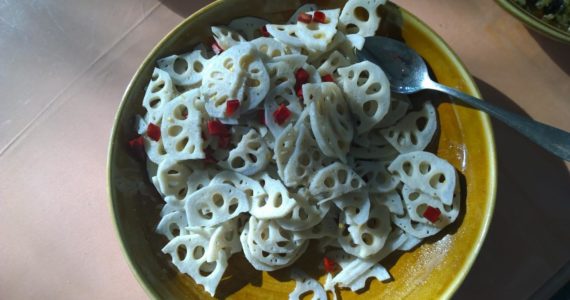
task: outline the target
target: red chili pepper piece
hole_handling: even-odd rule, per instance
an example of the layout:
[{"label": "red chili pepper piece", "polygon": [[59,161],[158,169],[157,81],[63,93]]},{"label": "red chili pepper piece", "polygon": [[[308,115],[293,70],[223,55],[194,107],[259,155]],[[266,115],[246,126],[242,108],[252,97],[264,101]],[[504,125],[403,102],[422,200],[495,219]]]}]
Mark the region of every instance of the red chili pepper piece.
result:
[{"label": "red chili pepper piece", "polygon": [[260,111],[259,109],[257,113],[258,115],[258,120],[260,124],[266,125],[265,115],[265,111],[264,109],[260,109]]},{"label": "red chili pepper piece", "polygon": [[270,35],[270,34],[267,29],[266,25],[263,25],[260,29],[261,35],[264,37],[269,37]]},{"label": "red chili pepper piece", "polygon": [[325,23],[326,21],[326,15],[321,11],[315,11],[313,15],[313,21],[316,22],[321,23]]},{"label": "red chili pepper piece", "polygon": [[213,136],[224,136],[229,135],[229,130],[227,126],[222,123],[218,120],[209,120],[207,124],[208,130],[208,134],[212,135]]},{"label": "red chili pepper piece", "polygon": [[424,217],[430,221],[432,223],[436,223],[438,220],[441,214],[441,212],[438,208],[430,207],[432,206],[427,206],[426,210],[424,211],[423,216]]},{"label": "red chili pepper piece", "polygon": [[228,100],[226,103],[226,110],[225,114],[228,116],[232,116],[239,108],[240,104],[240,101],[236,99],[232,99],[234,100]]},{"label": "red chili pepper piece", "polygon": [[218,55],[224,51],[224,50],[217,42],[213,42],[211,46],[212,49],[216,55]]},{"label": "red chili pepper piece", "polygon": [[160,127],[152,123],[149,123],[147,129],[147,136],[150,138],[155,141],[159,141],[161,136],[161,132]]},{"label": "red chili pepper piece", "polygon": [[303,95],[302,87],[300,85],[298,88],[297,86],[296,93],[296,94],[300,99],[302,101],[304,100]]},{"label": "red chili pepper piece", "polygon": [[335,81],[332,75],[331,74],[327,74],[323,76],[322,75],[321,80],[324,82],[333,82]]},{"label": "red chili pepper piece", "polygon": [[273,116],[275,121],[278,125],[283,125],[287,119],[291,116],[291,111],[286,107],[284,103],[280,103],[282,104],[273,112]]},{"label": "red chili pepper piece", "polygon": [[298,16],[297,20],[300,22],[304,23],[308,23],[307,24],[312,22],[312,16],[306,13],[300,13]]},{"label": "red chili pepper piece", "polygon": [[134,156],[139,159],[144,159],[145,157],[144,139],[142,135],[132,139],[128,141],[128,143],[129,149],[133,156]]},{"label": "red chili pepper piece", "polygon": [[213,155],[213,150],[209,147],[204,150],[205,154],[205,157],[204,161],[209,164],[216,164],[217,162],[217,161]]},{"label": "red chili pepper piece", "polygon": [[299,68],[295,73],[295,77],[296,81],[295,83],[297,87],[298,87],[308,82],[310,75],[307,71],[302,68]]},{"label": "red chili pepper piece", "polygon": [[331,259],[325,256],[323,259],[323,263],[325,271],[329,273],[330,273],[334,272],[336,263]]}]

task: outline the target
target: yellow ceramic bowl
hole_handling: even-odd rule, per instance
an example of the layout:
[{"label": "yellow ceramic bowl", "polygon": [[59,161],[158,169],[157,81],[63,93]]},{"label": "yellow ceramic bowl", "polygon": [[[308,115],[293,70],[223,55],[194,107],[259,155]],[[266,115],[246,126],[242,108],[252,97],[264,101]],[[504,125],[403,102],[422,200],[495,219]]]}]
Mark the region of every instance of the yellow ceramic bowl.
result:
[{"label": "yellow ceramic bowl", "polygon": [[[108,167],[108,189],[117,230],[127,257],[135,274],[148,293],[157,298],[209,298],[208,294],[189,277],[179,273],[160,250],[166,243],[166,239],[154,233],[162,201],[147,177],[145,165],[128,155],[127,141],[136,135],[133,123],[135,115],[144,113],[141,103],[146,85],[150,79],[155,62],[158,58],[191,50],[193,45],[210,37],[209,26],[229,23],[235,17],[254,16],[266,18],[274,22],[284,22],[301,3],[300,1],[227,0],[215,2],[192,15],[165,37],[147,57],[129,84],[117,114],[109,150]],[[463,188],[462,213],[455,223],[410,252],[393,254],[384,262],[395,280],[387,283],[373,281],[365,292],[356,294],[346,290],[341,291],[342,299],[396,299],[403,298],[418,299],[449,298],[463,281],[481,246],[490,223],[495,200],[496,172],[494,145],[490,123],[487,116],[479,111],[451,103],[447,97],[437,94],[424,94],[419,97],[428,97],[438,103],[440,133],[433,146],[438,155],[448,160],[459,170]],[[425,58],[438,81],[475,96],[480,96],[472,79],[457,57],[437,35],[419,20],[404,10],[392,4],[377,12],[383,16],[383,22],[378,34],[402,39]],[[286,272],[261,273],[254,270],[241,255],[234,255],[216,296],[232,299],[285,299],[294,288],[294,283],[287,280]],[[308,254],[297,264],[316,276],[318,260]],[[316,1],[321,8],[343,7],[344,0]]]}]

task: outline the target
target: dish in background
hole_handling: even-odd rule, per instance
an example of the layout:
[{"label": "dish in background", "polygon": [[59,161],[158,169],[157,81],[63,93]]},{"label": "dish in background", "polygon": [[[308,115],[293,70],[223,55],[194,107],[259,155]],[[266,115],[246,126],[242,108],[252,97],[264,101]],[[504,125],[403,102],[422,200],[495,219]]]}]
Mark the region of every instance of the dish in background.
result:
[{"label": "dish in background", "polygon": [[[154,232],[162,201],[147,178],[145,165],[130,156],[126,143],[135,135],[134,124],[135,115],[143,113],[141,103],[145,87],[151,76],[155,61],[170,54],[187,52],[195,43],[208,41],[210,35],[209,26],[229,23],[232,19],[243,16],[256,16],[283,23],[300,3],[295,1],[232,0],[214,2],[188,18],[164,38],[146,58],[128,86],[117,114],[109,148],[108,171],[108,187],[117,230],[134,273],[148,292],[158,298],[209,298],[208,294],[189,277],[179,272],[171,263],[169,257],[160,251],[164,243],[163,237]],[[365,293],[357,294],[345,290],[341,294],[344,299],[353,299],[361,295],[368,297],[411,298],[449,298],[462,282],[479,251],[491,219],[495,196],[496,172],[494,146],[489,118],[483,113],[451,103],[442,95],[426,94],[438,103],[440,126],[439,138],[436,144],[437,155],[449,161],[461,174],[466,192],[462,205],[465,209],[456,222],[434,238],[412,251],[386,260],[387,267],[395,280],[387,284],[374,281]],[[409,13],[390,3],[381,13],[384,17],[379,33],[403,40],[421,54],[430,65],[436,78],[442,83],[476,96],[480,96],[473,81],[459,60],[441,39],[424,24]],[[286,280],[283,272],[261,273],[253,270],[240,256],[232,258],[225,276],[231,278],[220,283],[218,297],[231,295],[239,299],[265,299],[270,297],[285,298],[294,287],[294,282]],[[345,1],[315,1],[322,9],[342,7]],[[317,266],[308,255],[300,263]]]}]

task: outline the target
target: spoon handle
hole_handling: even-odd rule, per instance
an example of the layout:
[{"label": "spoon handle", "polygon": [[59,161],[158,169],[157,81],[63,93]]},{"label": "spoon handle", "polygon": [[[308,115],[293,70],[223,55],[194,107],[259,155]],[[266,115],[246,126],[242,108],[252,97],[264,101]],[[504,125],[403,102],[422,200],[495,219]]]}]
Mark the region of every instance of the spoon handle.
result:
[{"label": "spoon handle", "polygon": [[526,117],[505,110],[480,99],[473,97],[454,89],[434,82],[426,88],[448,94],[468,104],[473,107],[483,111],[514,129],[551,153],[567,161],[570,161],[570,133],[554,127],[538,122]]}]

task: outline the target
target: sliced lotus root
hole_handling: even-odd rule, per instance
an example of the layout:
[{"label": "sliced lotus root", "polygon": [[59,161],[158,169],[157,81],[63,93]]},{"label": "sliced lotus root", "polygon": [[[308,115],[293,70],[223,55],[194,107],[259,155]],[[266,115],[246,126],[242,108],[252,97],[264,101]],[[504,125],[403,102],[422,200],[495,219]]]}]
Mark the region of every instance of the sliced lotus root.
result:
[{"label": "sliced lotus root", "polygon": [[157,63],[158,68],[168,73],[171,78],[173,83],[178,86],[187,87],[195,86],[202,81],[202,72],[208,61],[206,54],[206,50],[204,46],[200,44],[194,51],[178,55],[172,55],[158,60]]},{"label": "sliced lotus root", "polygon": [[403,94],[392,93],[391,95],[390,110],[382,120],[378,123],[377,127],[384,128],[390,126],[394,124],[405,116],[407,112],[411,105],[410,99],[407,95]]},{"label": "sliced lotus root", "polygon": [[381,250],[386,241],[391,230],[390,213],[386,207],[378,204],[373,204],[371,207],[368,221],[362,224],[347,222],[346,218],[341,213],[341,223],[345,224],[346,226],[338,240],[342,247],[347,253],[363,258],[365,258],[377,253]]},{"label": "sliced lotus root", "polygon": [[164,108],[164,112],[161,127],[161,136],[166,151],[171,158],[179,160],[197,159],[201,159],[205,158],[204,147],[204,142],[201,135],[201,130],[202,116],[199,110],[194,107],[193,103],[199,96],[199,90],[195,89],[184,93],[169,102]]},{"label": "sliced lotus root", "polygon": [[[200,163],[196,162],[189,162],[185,164],[181,162],[168,157],[159,164],[156,177],[158,182],[159,192],[167,196],[172,196],[177,200],[182,201],[188,195],[208,185],[213,176],[213,169],[202,167]],[[180,204],[180,208],[184,205]]]},{"label": "sliced lotus root", "polygon": [[345,5],[339,17],[339,30],[340,30],[348,34],[357,34],[364,37],[374,36],[375,33],[380,23],[381,19],[378,11],[378,7],[385,4],[386,0],[350,0],[345,3]]},{"label": "sliced lotus root", "polygon": [[188,275],[198,284],[204,286],[204,289],[213,297],[217,287],[227,267],[227,263],[228,257],[224,251],[220,252],[216,261],[207,263],[205,253],[208,246],[208,240],[200,235],[193,234],[177,237],[170,241],[162,250],[162,252],[171,256],[173,264],[177,267],[179,271]]},{"label": "sliced lotus root", "polygon": [[262,55],[263,60],[268,62],[279,57],[292,54],[295,51],[290,47],[272,38],[264,37],[260,37],[249,42],[257,49],[258,53]]},{"label": "sliced lotus root", "polygon": [[259,134],[255,129],[251,129],[247,134],[243,136],[237,147],[230,151],[227,164],[230,169],[245,175],[253,175],[265,169],[271,159],[271,153],[265,144],[265,143]]},{"label": "sliced lotus root", "polygon": [[240,43],[246,42],[246,39],[242,37],[239,33],[225,26],[212,26],[211,28],[214,38],[216,42],[222,49],[227,50],[232,47]]},{"label": "sliced lotus root", "polygon": [[387,192],[377,193],[372,192],[369,194],[371,202],[377,203],[385,206],[389,209],[392,214],[400,215],[404,215],[404,208],[401,197],[397,190],[392,190]]},{"label": "sliced lotus root", "polygon": [[[460,196],[459,185],[455,188],[452,205],[446,205],[436,198],[423,193],[420,189],[412,188],[405,184],[402,189],[402,198],[409,217],[412,221],[429,224],[438,227],[443,227],[454,222],[458,215],[460,210]],[[437,222],[433,223],[424,217],[423,215],[428,206],[433,208],[437,208],[441,213],[441,214]]]},{"label": "sliced lotus root", "polygon": [[456,173],[454,167],[448,162],[429,152],[418,151],[399,155],[390,165],[388,171],[397,173],[400,177],[402,182],[412,188],[421,190],[422,192],[439,199],[446,205],[451,205],[453,200],[453,195],[456,184]]},{"label": "sliced lotus root", "polygon": [[[289,187],[292,187],[300,185],[308,185],[308,182],[315,172],[321,168],[332,163],[332,159],[327,157],[322,154],[310,130],[310,127],[306,127],[305,124],[300,124],[297,130],[297,138],[295,143],[295,147],[292,154],[288,157],[287,162],[282,173],[283,174],[282,178],[285,185]],[[278,167],[282,166],[280,163]]]},{"label": "sliced lotus root", "polygon": [[267,20],[255,17],[246,16],[248,17],[244,17],[233,19],[228,25],[228,27],[236,31],[248,40],[250,41],[261,36],[261,28],[265,25],[269,23]]},{"label": "sliced lotus root", "polygon": [[257,106],[265,97],[269,89],[269,77],[262,60],[256,57],[256,50],[248,43],[241,43],[234,46],[215,57],[211,59],[204,69],[202,85],[200,89],[208,114],[213,117],[221,118],[225,117],[226,107],[226,101],[236,99],[240,101],[240,105],[239,112],[245,112],[250,110]]},{"label": "sliced lotus root", "polygon": [[185,207],[187,215],[189,226],[213,226],[231,219],[237,216],[241,213],[249,210],[249,205],[246,194],[240,190],[228,184],[210,184],[210,185],[194,193],[187,198],[185,202]]},{"label": "sliced lotus root", "polygon": [[319,66],[317,70],[321,76],[332,74],[336,72],[338,68],[346,67],[351,64],[346,57],[339,52],[335,50],[329,55],[326,58]]},{"label": "sliced lotus root", "polygon": [[259,261],[256,257],[252,255],[251,250],[250,252],[248,242],[249,232],[249,225],[247,222],[244,229],[240,235],[240,244],[241,242],[243,252],[246,258],[249,262],[256,270],[263,271],[267,271],[267,272],[276,270],[279,267],[271,266],[270,266]]},{"label": "sliced lotus root", "polygon": [[437,117],[435,109],[430,102],[425,102],[423,107],[420,111],[410,112],[402,119],[392,126],[383,130],[382,133],[388,142],[401,153],[406,153],[425,149],[430,142],[437,128]]},{"label": "sliced lotus root", "polygon": [[163,112],[163,107],[170,101],[177,96],[178,93],[174,86],[171,78],[169,74],[161,69],[155,68],[151,79],[147,87],[143,100],[143,105],[147,111],[147,121],[156,125],[159,123],[162,118]]},{"label": "sliced lotus root", "polygon": [[[270,91],[264,103],[265,118],[265,122],[268,128],[274,136],[279,137],[288,124],[294,124],[301,114],[303,109],[295,92],[294,85],[290,82],[284,82],[279,85]],[[291,116],[285,120],[282,124],[277,123],[273,115],[274,112],[279,108],[281,104],[285,105],[291,113]]]},{"label": "sliced lotus root", "polygon": [[259,182],[249,177],[236,172],[230,171],[223,171],[219,173],[212,179],[211,184],[218,184],[222,183],[231,185],[239,189],[245,193],[251,203],[254,198],[259,198],[266,197],[266,192],[263,188],[259,183]]},{"label": "sliced lotus root", "polygon": [[388,171],[388,167],[392,161],[368,161],[360,160],[355,162],[354,169],[359,176],[365,181],[367,185],[367,189],[372,192],[387,192],[395,189],[400,182],[399,176]]},{"label": "sliced lotus root", "polygon": [[383,248],[380,251],[366,259],[357,258],[342,268],[342,271],[338,273],[332,278],[328,278],[324,286],[326,290],[330,290],[334,289],[334,286],[338,284],[342,286],[348,286],[373,267],[377,263],[399,248],[406,240],[406,236],[392,232],[388,237]]},{"label": "sliced lotus root", "polygon": [[317,204],[315,200],[311,198],[308,192],[303,192],[304,189],[295,196],[296,204],[290,213],[284,217],[277,219],[276,222],[285,229],[293,231],[302,231],[310,228],[321,222],[330,209],[329,203]]},{"label": "sliced lotus root", "polygon": [[[294,87],[295,83],[295,74],[298,69],[302,67],[306,64],[307,57],[303,55],[295,54],[285,55],[277,57],[266,63],[267,70],[269,74],[271,84],[271,88],[282,85],[287,82],[286,86],[290,86]],[[292,93],[296,96],[294,88]]]},{"label": "sliced lotus root", "polygon": [[363,47],[365,42],[365,38],[362,36],[358,34],[347,34],[346,37],[346,42],[356,49],[360,51]]},{"label": "sliced lotus root", "polygon": [[242,251],[240,240],[239,242],[239,236],[237,223],[239,220],[239,218],[234,218],[234,219],[219,225],[215,228],[209,237],[209,243],[205,253],[207,262],[212,262],[217,260],[221,251],[225,251],[227,253],[228,257],[235,253]]},{"label": "sliced lotus root", "polygon": [[296,285],[294,290],[289,294],[289,300],[301,300],[303,295],[309,293],[313,293],[312,300],[327,300],[327,294],[322,285],[315,279],[306,274],[298,269],[291,270],[291,278],[295,280]]},{"label": "sliced lotus root", "polygon": [[[423,239],[415,237],[409,234],[402,232],[402,234],[406,236],[406,242],[405,242],[400,246],[398,250],[406,251],[410,251],[411,250],[421,243]],[[399,228],[396,230],[400,230]]]},{"label": "sliced lotus root", "polygon": [[[358,291],[364,288],[368,279],[373,277],[381,281],[389,280],[391,277],[387,270],[383,266],[379,264],[374,264],[370,269],[366,271],[360,276],[353,280],[352,283],[346,286],[343,284],[338,284],[342,287],[348,287],[354,292]],[[355,261],[361,259],[346,253],[342,250],[334,250],[326,253],[326,257],[330,258],[337,263],[340,267],[344,269],[351,263]]]},{"label": "sliced lotus root", "polygon": [[341,196],[338,198],[333,200],[334,204],[341,210],[341,214],[346,222],[359,225],[365,223],[369,218],[371,202],[369,198],[368,193],[364,192],[353,192]]},{"label": "sliced lotus root", "polygon": [[271,219],[284,217],[292,211],[296,203],[295,199],[291,197],[286,187],[279,180],[272,178],[268,173],[262,173],[256,177],[267,193],[267,197],[253,199],[252,205],[250,213],[258,219]]},{"label": "sliced lotus root", "polygon": [[298,20],[298,16],[302,13],[306,13],[315,11],[318,9],[317,5],[309,3],[307,3],[297,8],[297,9],[291,16],[287,22],[287,24],[296,24]]},{"label": "sliced lotus root", "polygon": [[249,220],[248,224],[249,224],[251,238],[255,241],[256,245],[263,251],[274,253],[290,253],[296,250],[301,245],[303,241],[297,240],[293,240],[293,234],[291,231],[287,230],[277,223],[276,220],[259,220],[252,216]]},{"label": "sliced lotus root", "polygon": [[162,217],[156,229],[156,232],[165,236],[168,240],[172,240],[174,237],[185,235],[189,233],[187,230],[188,223],[186,219],[186,214],[182,211],[176,211],[168,214]]},{"label": "sliced lotus root", "polygon": [[368,61],[364,61],[344,68],[337,69],[338,71],[344,94],[352,112],[357,116],[356,120],[357,130],[358,134],[368,131],[380,122],[389,111],[390,103],[390,85],[387,77],[379,66]]},{"label": "sliced lotus root", "polygon": [[365,186],[365,182],[349,167],[339,162],[336,162],[318,171],[314,176],[311,181],[309,188],[310,193],[315,196],[324,201],[338,197],[342,195],[359,189]]},{"label": "sliced lotus root", "polygon": [[149,159],[147,160],[146,161],[146,168],[149,181],[150,181],[162,197],[164,197],[164,193],[163,195],[159,190],[159,186],[157,176],[158,164],[155,163]]},{"label": "sliced lotus root", "polygon": [[307,84],[303,85],[303,93],[309,103],[309,107],[311,127],[312,131],[321,150],[327,156],[337,158],[346,163],[346,153],[348,152],[353,135],[353,127],[350,112],[340,89],[335,83],[329,82],[319,84],[321,88],[321,93],[313,92],[314,88],[314,84]]},{"label": "sliced lotus root", "polygon": [[292,155],[295,149],[295,144],[298,135],[298,131],[290,123],[277,137],[275,143],[274,154],[274,158],[277,166],[278,174],[280,178],[285,178],[284,173],[285,167]]},{"label": "sliced lotus root", "polygon": [[322,220],[321,222],[308,229],[294,232],[294,240],[322,239],[323,238],[331,238],[336,240],[338,236],[338,211],[331,208]]}]

